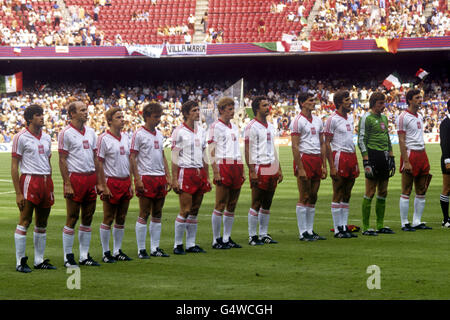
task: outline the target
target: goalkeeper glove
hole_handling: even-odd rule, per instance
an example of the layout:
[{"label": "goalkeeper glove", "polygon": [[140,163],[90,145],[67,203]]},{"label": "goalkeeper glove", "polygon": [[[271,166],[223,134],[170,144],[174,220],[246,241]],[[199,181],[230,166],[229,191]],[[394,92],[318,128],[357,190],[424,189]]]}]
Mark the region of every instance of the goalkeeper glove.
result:
[{"label": "goalkeeper glove", "polygon": [[365,173],[365,177],[370,179],[374,177],[374,171],[372,165],[371,165],[369,160],[363,160],[363,164]]},{"label": "goalkeeper glove", "polygon": [[396,168],[395,161],[395,160],[394,156],[389,156],[388,164],[389,168],[389,177],[390,177],[394,176]]}]

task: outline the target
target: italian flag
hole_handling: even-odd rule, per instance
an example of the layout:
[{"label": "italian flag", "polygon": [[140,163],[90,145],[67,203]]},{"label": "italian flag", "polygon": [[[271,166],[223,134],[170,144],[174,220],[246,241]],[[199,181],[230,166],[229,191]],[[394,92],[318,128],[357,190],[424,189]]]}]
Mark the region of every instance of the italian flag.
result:
[{"label": "italian flag", "polygon": [[22,72],[21,72],[11,75],[4,76],[0,76],[0,93],[11,93],[19,91],[22,91],[22,82],[23,84],[22,77]]},{"label": "italian flag", "polygon": [[416,72],[416,77],[420,77],[418,78],[422,79],[428,75],[429,73],[421,68]]},{"label": "italian flag", "polygon": [[391,90],[394,86],[395,88],[399,88],[401,87],[401,83],[399,78],[397,74],[395,73],[391,74],[381,83],[389,90]]}]

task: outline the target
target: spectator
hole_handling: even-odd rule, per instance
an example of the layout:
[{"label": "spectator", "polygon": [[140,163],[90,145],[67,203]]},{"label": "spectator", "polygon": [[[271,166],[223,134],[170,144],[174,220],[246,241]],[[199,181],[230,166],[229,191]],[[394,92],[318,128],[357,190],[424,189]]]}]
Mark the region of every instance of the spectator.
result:
[{"label": "spectator", "polygon": [[192,40],[192,37],[189,32],[186,32],[184,35],[184,43],[187,44],[191,44]]},{"label": "spectator", "polygon": [[205,12],[203,18],[202,16],[201,24],[203,24],[203,32],[206,33],[207,33],[208,27],[208,12]]}]

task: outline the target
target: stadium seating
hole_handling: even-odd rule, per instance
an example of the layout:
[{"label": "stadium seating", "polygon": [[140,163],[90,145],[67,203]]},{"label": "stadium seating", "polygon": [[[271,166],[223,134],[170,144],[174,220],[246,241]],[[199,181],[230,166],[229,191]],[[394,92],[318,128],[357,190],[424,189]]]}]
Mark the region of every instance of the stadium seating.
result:
[{"label": "stadium seating", "polygon": [[[152,5],[150,1],[138,0],[115,0],[112,6],[106,6],[102,7],[99,16],[98,27],[105,31],[106,39],[113,41],[115,35],[119,33],[121,35],[123,42],[141,44],[170,42],[171,43],[180,43],[184,41],[182,34],[174,35],[159,35],[156,30],[159,28],[180,26],[187,23],[190,14],[195,14],[196,0],[159,0],[156,5]],[[132,15],[136,12],[148,12],[148,19],[139,19],[132,22]],[[92,11],[94,7],[91,0],[66,0],[66,3],[89,3],[89,10]]]},{"label": "stadium seating", "polygon": [[[233,0],[210,0],[208,9],[209,23],[208,27],[217,30],[222,30],[224,33],[224,42],[232,43],[247,42],[264,42],[277,41],[281,40],[282,34],[294,32],[297,36],[304,26],[299,18],[297,21],[287,21],[288,13],[293,12],[297,17],[298,8],[302,3],[305,6],[304,17],[308,17],[315,0],[309,0],[294,2],[288,2],[281,12],[274,12],[273,7],[275,2],[256,0],[245,0],[241,1]],[[258,32],[258,24],[261,18],[265,21],[265,32]]]},{"label": "stadium seating", "polygon": [[[413,32],[406,27],[398,28],[398,20],[405,18],[400,14],[406,9],[411,19],[417,11],[420,16],[425,9],[426,1],[412,0],[412,6],[407,8],[401,3],[391,0],[385,0],[386,22],[380,21],[379,17],[371,17],[368,0],[352,0],[343,2],[345,19],[337,16],[337,0],[300,0],[296,1],[238,0],[208,0],[208,28],[221,33],[223,42],[230,43],[263,42],[280,41],[283,34],[294,34],[298,36],[305,27],[308,18],[316,2],[320,1],[321,6],[309,33],[309,40],[364,39],[382,37],[426,37],[450,35],[449,22],[449,11],[445,0],[433,1],[433,14],[437,15],[438,25],[431,23],[422,24],[422,28],[415,27]],[[157,0],[155,5],[149,0],[113,0],[111,5],[101,6],[99,19],[93,23],[103,35],[105,41],[99,45],[128,44],[142,44],[183,43],[184,39],[181,27],[188,24],[188,15],[195,15],[197,0]],[[0,13],[1,28],[9,28],[13,34],[29,28],[28,22],[31,12],[19,4],[5,7],[6,1]],[[31,2],[38,18],[34,28],[39,42],[46,34],[60,30],[53,23],[53,15],[47,20],[47,12],[53,12],[53,2],[46,0],[36,0]],[[64,0],[67,8],[83,8],[92,18],[96,0]],[[18,45],[10,41],[4,41],[0,29],[0,45]],[[303,17],[299,19],[298,12],[299,6],[304,6]],[[355,3],[360,4],[353,15],[351,5]],[[261,21],[264,21],[265,30],[259,28]],[[46,20],[41,22],[40,9]],[[73,21],[64,21],[67,27],[71,25]],[[363,25],[358,25],[360,18],[365,21]],[[294,19],[288,19],[289,14],[294,15]],[[116,35],[120,35],[121,40],[116,41]],[[194,29],[186,29],[192,34]],[[368,24],[369,19],[376,22]],[[397,10],[392,9],[397,5]]]},{"label": "stadium seating", "polygon": [[[17,10],[13,6],[7,10],[0,10],[0,20],[3,26],[10,28],[13,32],[16,31],[27,28],[28,21],[29,15],[29,11],[22,6],[18,5]],[[41,21],[39,17],[41,11],[46,16],[48,12],[53,10],[51,2],[44,0],[36,0],[31,3],[38,16],[35,26],[36,32],[38,35],[42,35],[46,32],[51,32],[58,28],[53,25],[53,23],[49,23]],[[1,45],[1,38],[0,43]]]}]

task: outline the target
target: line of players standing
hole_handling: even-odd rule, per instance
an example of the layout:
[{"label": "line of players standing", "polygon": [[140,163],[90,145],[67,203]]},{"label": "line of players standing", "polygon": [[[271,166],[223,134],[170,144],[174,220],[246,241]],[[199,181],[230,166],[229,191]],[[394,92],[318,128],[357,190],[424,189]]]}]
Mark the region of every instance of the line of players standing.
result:
[{"label": "line of players standing", "polygon": [[[103,202],[103,220],[100,226],[100,236],[104,263],[132,260],[121,249],[127,212],[133,193],[131,177],[134,176],[134,189],[139,199],[139,214],[135,227],[139,259],[169,256],[160,246],[162,208],[167,194],[171,189],[178,194],[180,211],[175,220],[174,254],[199,253],[205,252],[196,242],[198,214],[205,193],[211,191],[208,163],[211,163],[216,193],[216,202],[211,217],[213,236],[212,249],[242,248],[231,238],[236,206],[245,177],[239,143],[239,131],[232,121],[235,110],[233,98],[224,97],[218,103],[219,119],[210,126],[208,135],[202,127],[196,125],[201,114],[197,102],[189,101],[182,105],[183,123],[174,130],[172,137],[172,159],[170,168],[164,154],[163,137],[156,128],[160,121],[163,108],[157,103],[146,104],[142,111],[144,125],[133,134],[131,141],[121,131],[124,126],[124,115],[120,108],[109,108],[105,114],[109,129],[97,137],[93,129],[85,126],[88,118],[87,106],[79,100],[68,105],[69,125],[61,131],[58,138],[59,168],[63,179],[67,216],[63,232],[64,267],[100,266],[89,254],[92,219],[95,211],[97,194]],[[350,196],[355,180],[360,175],[353,139],[353,123],[349,91],[339,91],[334,96],[335,111],[323,124],[321,119],[313,115],[315,102],[313,94],[301,93],[298,98],[301,111],[291,124],[294,173],[297,178],[299,197],[296,210],[300,241],[326,240],[314,231],[315,206],[321,181],[327,177],[327,161],[330,167],[333,189],[331,208],[335,238],[357,238],[348,222]],[[27,126],[13,138],[11,173],[20,214],[15,233],[16,270],[25,273],[31,272],[25,253],[27,231],[35,212],[35,226],[33,236],[35,269],[57,269],[44,257],[47,221],[54,202],[51,161],[51,138],[41,130],[44,125],[43,108],[37,105],[26,107],[24,115]],[[271,110],[267,97],[261,96],[253,100],[252,107],[255,117],[246,127],[244,132],[245,156],[251,189],[251,206],[248,212],[249,246],[277,243],[268,232],[272,200],[278,184],[282,182],[283,176],[274,142],[274,127],[266,120]],[[362,208],[362,235],[372,236],[395,233],[383,224],[388,182],[395,172],[395,161],[389,136],[387,118],[383,114],[385,99],[384,93],[376,92],[370,96],[370,110],[361,118],[358,133],[358,144],[362,154],[366,185]],[[425,205],[425,194],[431,180],[430,169],[423,138],[423,118],[418,112],[423,99],[420,90],[412,89],[406,95],[408,107],[399,117],[397,123],[401,156],[402,192],[399,203],[402,231],[413,231],[431,228],[422,223],[421,219]],[[446,118],[441,125],[442,167],[444,186],[440,199],[444,218],[443,226],[450,227],[448,208],[450,189],[450,150],[447,146],[450,133],[450,119]],[[376,206],[376,230],[369,228],[371,201],[377,191]],[[414,183],[416,193],[412,225],[408,220],[409,198]],[[78,232],[79,248],[79,260],[77,265],[73,251],[76,224],[82,214]],[[146,249],[147,229],[151,237],[149,255]],[[113,250],[109,247],[112,228]],[[186,234],[186,251],[182,245]]]}]

